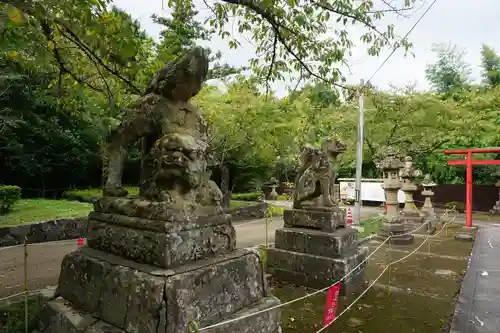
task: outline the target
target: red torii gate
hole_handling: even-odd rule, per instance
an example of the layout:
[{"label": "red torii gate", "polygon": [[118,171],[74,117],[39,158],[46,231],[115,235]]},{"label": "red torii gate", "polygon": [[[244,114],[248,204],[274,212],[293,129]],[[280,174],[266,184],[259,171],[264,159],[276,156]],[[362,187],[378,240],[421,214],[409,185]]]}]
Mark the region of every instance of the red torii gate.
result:
[{"label": "red torii gate", "polygon": [[472,160],[472,153],[500,153],[500,147],[496,148],[476,148],[464,149],[450,150],[444,151],[444,155],[458,154],[465,155],[465,160],[449,160],[447,165],[466,165],[466,227],[472,227],[472,165],[500,165],[500,160]]}]

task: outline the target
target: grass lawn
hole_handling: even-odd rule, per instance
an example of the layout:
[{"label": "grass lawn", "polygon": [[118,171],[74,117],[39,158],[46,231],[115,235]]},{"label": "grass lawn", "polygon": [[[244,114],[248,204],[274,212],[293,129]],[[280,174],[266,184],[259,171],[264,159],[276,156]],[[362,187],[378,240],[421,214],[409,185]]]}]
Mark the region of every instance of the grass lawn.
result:
[{"label": "grass lawn", "polygon": [[[0,227],[4,227],[50,220],[63,218],[80,217],[87,216],[93,209],[92,204],[75,201],[67,200],[30,199],[21,200],[16,205],[13,212],[0,216]],[[230,208],[238,208],[254,204],[254,202],[244,201],[231,201]],[[99,196],[99,189],[84,190],[78,195],[93,196]]]},{"label": "grass lawn", "polygon": [[367,237],[378,232],[383,223],[383,219],[384,218],[376,216],[378,217],[372,217],[365,220],[360,221],[360,223],[363,227],[364,228],[363,232],[361,232],[359,236],[362,237]]},{"label": "grass lawn", "polygon": [[[80,189],[70,190],[63,193],[63,197],[73,200],[77,198],[78,197],[98,197],[102,195],[102,189],[98,188],[91,188],[87,189]],[[139,187],[135,187],[125,186],[125,188],[129,193],[129,195],[138,195],[139,191]]]},{"label": "grass lawn", "polygon": [[66,218],[84,216],[88,215],[92,208],[92,204],[73,201],[63,200],[31,199],[21,200],[15,206],[14,211],[6,215],[0,216],[0,227],[5,226],[11,226],[28,223],[51,220],[61,218]]},{"label": "grass lawn", "polygon": [[255,202],[249,201],[243,201],[235,200],[231,200],[229,206],[230,209],[235,209],[248,206],[255,204]]}]

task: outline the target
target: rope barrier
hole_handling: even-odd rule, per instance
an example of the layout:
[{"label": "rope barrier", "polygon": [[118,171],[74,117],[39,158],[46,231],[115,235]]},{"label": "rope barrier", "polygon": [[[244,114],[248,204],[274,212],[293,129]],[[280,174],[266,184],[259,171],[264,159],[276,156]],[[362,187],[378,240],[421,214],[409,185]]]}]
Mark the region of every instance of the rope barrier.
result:
[{"label": "rope barrier", "polygon": [[[47,246],[60,245],[64,245],[74,243],[78,239],[74,239],[72,240],[64,240],[47,242],[39,243],[32,243],[28,244],[29,247],[34,246]],[[23,243],[18,245],[15,245],[6,247],[2,247],[1,246],[0,251],[5,250],[21,247],[24,247]]]},{"label": "rope barrier", "polygon": [[[359,264],[340,279],[331,285],[320,290],[308,294],[290,301],[256,312],[243,316],[201,328],[198,325],[195,321],[191,321],[189,325],[188,324],[189,333],[196,333],[220,326],[242,319],[250,317],[269,311],[286,306],[307,298],[314,296],[327,290],[332,286],[346,279],[365,263],[386,243],[392,238],[403,236],[415,233],[431,221],[426,221],[417,228],[411,231],[401,234],[395,235],[391,235],[386,238]],[[29,244],[29,246],[49,246],[55,243],[64,245],[65,244],[69,244],[74,242],[74,240],[69,240],[67,241],[58,241],[43,243],[37,243]],[[25,294],[25,292],[22,292],[1,298],[0,301],[2,301]],[[443,217],[447,216],[449,212],[456,211],[454,206],[452,209],[446,209],[442,216]],[[19,247],[23,247],[25,245],[17,245],[15,246],[0,248],[0,251],[3,250]],[[33,290],[27,292],[31,295],[42,291],[44,289],[39,289]],[[444,226],[452,222],[450,221],[446,223],[438,234],[443,230]]]},{"label": "rope barrier", "polygon": [[[24,290],[23,292],[21,292],[11,295],[1,298],[0,297],[0,302],[3,301],[8,300],[8,299],[23,295],[27,294],[26,293]],[[28,294],[31,295],[36,294],[44,290],[45,289],[38,289],[34,290],[28,291]]]},{"label": "rope barrier", "polygon": [[420,245],[407,255],[403,257],[388,264],[383,270],[365,290],[350,304],[334,319],[329,323],[317,331],[316,333],[322,332],[329,327],[351,308],[355,304],[367,293],[391,266],[405,260],[418,251],[430,238],[438,236],[445,228],[447,224],[452,222],[456,217],[456,215],[453,219],[445,223],[440,230],[436,234],[428,236],[424,239]]},{"label": "rope barrier", "polygon": [[[368,260],[388,241],[392,238],[399,237],[411,234],[419,230],[430,221],[426,221],[419,227],[409,232],[401,234],[393,235],[388,236],[382,243],[378,246],[359,264],[340,279],[334,283],[326,287],[284,303],[279,304],[275,306],[245,315],[240,317],[234,318],[201,328],[200,327],[199,332],[204,331],[221,326],[240,320],[255,316],[260,314],[280,308],[297,302],[303,300],[321,293],[328,290],[331,287],[345,280],[351,275]],[[448,210],[450,211],[455,209],[455,208]]]}]

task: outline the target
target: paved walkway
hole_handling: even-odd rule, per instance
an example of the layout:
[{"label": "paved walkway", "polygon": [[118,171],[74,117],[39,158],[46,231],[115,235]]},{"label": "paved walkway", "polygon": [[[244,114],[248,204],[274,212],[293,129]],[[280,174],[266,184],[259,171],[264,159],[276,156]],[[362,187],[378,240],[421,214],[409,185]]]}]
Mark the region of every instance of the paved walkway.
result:
[{"label": "paved walkway", "polygon": [[473,221],[473,225],[479,226],[479,228],[467,271],[463,281],[456,308],[451,328],[451,333],[496,333],[500,332],[500,224],[491,223],[482,223],[479,221]]}]

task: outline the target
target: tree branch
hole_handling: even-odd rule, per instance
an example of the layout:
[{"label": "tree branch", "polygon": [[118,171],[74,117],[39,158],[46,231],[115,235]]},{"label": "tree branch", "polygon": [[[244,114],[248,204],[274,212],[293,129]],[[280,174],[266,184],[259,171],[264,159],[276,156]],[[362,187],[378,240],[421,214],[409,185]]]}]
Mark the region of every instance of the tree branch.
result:
[{"label": "tree branch", "polygon": [[77,82],[88,87],[97,92],[103,93],[105,92],[101,89],[92,85],[89,83],[79,78],[66,67],[59,52],[59,49],[57,44],[51,33],[51,29],[47,21],[42,19],[38,19],[41,26],[43,32],[48,41],[52,42],[53,46],[53,54],[56,61],[60,69],[59,82],[59,86],[62,74],[68,74]]},{"label": "tree branch", "polygon": [[[103,67],[109,72],[113,74],[125,83],[135,92],[139,94],[141,93],[139,89],[129,80],[124,77],[119,73],[108,66],[97,56],[95,54],[74,32],[61,21],[57,21],[55,22],[62,26],[69,35],[64,34],[64,35],[82,49],[87,56],[94,59]],[[71,38],[68,37],[71,36]]]},{"label": "tree branch", "polygon": [[386,145],[390,145],[389,144],[393,137],[398,127],[399,123],[400,122],[396,119],[394,122],[393,126],[390,132],[389,133],[388,139],[386,141]]},{"label": "tree branch", "polygon": [[302,73],[302,69],[301,68],[299,75],[299,79],[298,79],[296,84],[294,88],[291,93],[292,94],[296,92],[301,81],[302,81],[303,77]]},{"label": "tree branch", "polygon": [[352,19],[358,22],[363,24],[374,31],[384,39],[388,44],[392,46],[391,42],[384,33],[383,33],[375,26],[371,23],[359,16],[360,13],[358,12],[349,13],[332,7],[331,5],[327,4],[323,4],[317,1],[312,0],[311,3],[312,3],[325,10],[329,11],[338,15],[347,17]]},{"label": "tree branch", "polygon": [[274,37],[273,46],[271,63],[269,67],[268,74],[267,74],[265,82],[266,86],[266,100],[270,89],[269,81],[271,77],[274,64],[275,64],[277,49],[278,37],[276,33],[275,32]]},{"label": "tree branch", "polygon": [[288,53],[290,53],[292,56],[309,75],[318,79],[324,82],[344,89],[349,89],[348,87],[338,83],[328,80],[321,76],[313,72],[309,66],[294,52],[285,40],[280,31],[280,27],[281,28],[288,31],[297,36],[300,34],[289,28],[285,26],[275,18],[273,16],[270,12],[262,8],[256,3],[252,0],[221,0],[230,4],[241,5],[246,7],[252,10],[258,14],[270,24],[277,36],[278,41],[281,43]]}]

